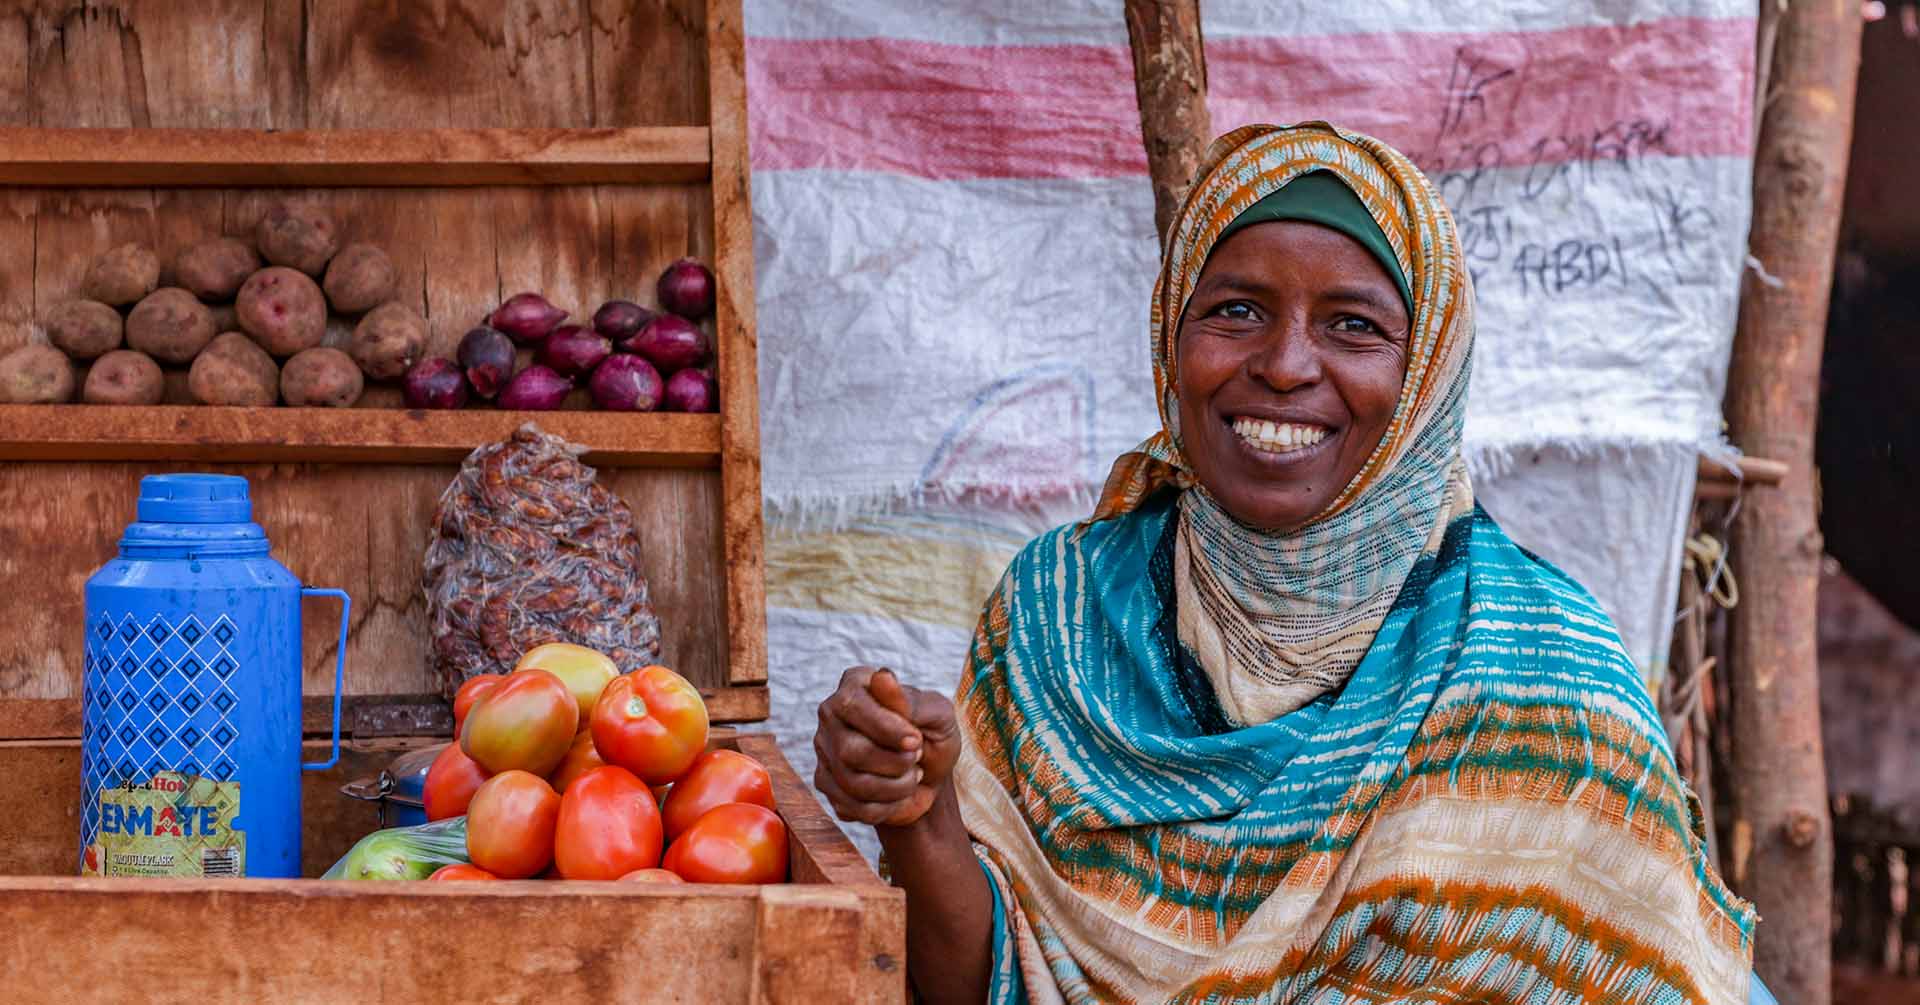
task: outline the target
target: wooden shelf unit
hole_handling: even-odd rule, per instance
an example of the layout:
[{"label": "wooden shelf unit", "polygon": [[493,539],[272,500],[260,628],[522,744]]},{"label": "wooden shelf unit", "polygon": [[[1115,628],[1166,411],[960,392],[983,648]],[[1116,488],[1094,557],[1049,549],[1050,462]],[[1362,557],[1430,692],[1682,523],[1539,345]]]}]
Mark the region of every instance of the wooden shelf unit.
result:
[{"label": "wooden shelf unit", "polygon": [[[717,719],[759,720],[767,715],[764,582],[745,67],[739,0],[664,0],[657,11],[597,0],[557,16],[579,20],[569,32],[543,22],[495,32],[405,8],[363,11],[340,0],[311,0],[301,15],[227,4],[157,5],[65,28],[57,45],[0,32],[0,62],[23,65],[30,86],[0,101],[0,352],[30,337],[41,311],[76,294],[86,260],[127,239],[155,246],[165,264],[184,245],[219,234],[246,236],[267,206],[290,197],[330,207],[346,240],[371,240],[396,258],[403,300],[417,298],[432,327],[430,352],[449,356],[463,331],[509,294],[536,288],[577,314],[612,296],[648,302],[660,267],[687,253],[708,261],[717,279],[714,337],[720,412],[711,415],[412,410],[88,406],[0,406],[0,495],[48,501],[0,529],[0,547],[22,558],[0,574],[0,593],[62,584],[0,646],[3,742],[14,724],[59,722],[80,691],[77,583],[106,556],[131,510],[138,474],[204,464],[250,476],[281,559],[314,584],[345,586],[357,600],[347,679],[357,695],[427,691],[416,563],[434,503],[462,457],[529,421],[588,449],[584,458],[637,512],[669,659],[712,696]],[[218,66],[164,40],[219,36],[261,57]],[[329,685],[321,625],[309,625],[305,680],[310,695]],[[335,526],[343,541],[311,533],[343,501],[367,512]],[[369,390],[370,404],[397,400],[391,389]],[[22,713],[20,703],[45,702],[45,714]]]}]

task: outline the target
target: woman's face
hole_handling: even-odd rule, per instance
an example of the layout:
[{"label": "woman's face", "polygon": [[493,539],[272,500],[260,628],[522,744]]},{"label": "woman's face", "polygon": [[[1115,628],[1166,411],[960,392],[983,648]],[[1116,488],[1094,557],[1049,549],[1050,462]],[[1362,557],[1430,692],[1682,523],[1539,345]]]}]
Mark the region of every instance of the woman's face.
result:
[{"label": "woman's face", "polygon": [[1398,287],[1376,258],[1357,242],[1335,230],[1306,222],[1276,221],[1248,226],[1211,250],[1176,334],[1179,420],[1187,458],[1201,484],[1241,523],[1272,532],[1298,529],[1322,511],[1357,474],[1390,425],[1405,373],[1410,319]]}]

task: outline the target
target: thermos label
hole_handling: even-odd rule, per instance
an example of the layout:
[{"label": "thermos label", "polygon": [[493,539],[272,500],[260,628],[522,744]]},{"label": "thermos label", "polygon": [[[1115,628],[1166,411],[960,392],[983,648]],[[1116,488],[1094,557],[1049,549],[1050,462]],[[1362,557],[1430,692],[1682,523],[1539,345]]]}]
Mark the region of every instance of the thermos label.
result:
[{"label": "thermos label", "polygon": [[82,875],[134,877],[236,877],[245,875],[245,834],[232,828],[240,803],[240,784],[164,771],[142,783],[110,787],[99,792],[99,824],[95,842],[84,849]]}]

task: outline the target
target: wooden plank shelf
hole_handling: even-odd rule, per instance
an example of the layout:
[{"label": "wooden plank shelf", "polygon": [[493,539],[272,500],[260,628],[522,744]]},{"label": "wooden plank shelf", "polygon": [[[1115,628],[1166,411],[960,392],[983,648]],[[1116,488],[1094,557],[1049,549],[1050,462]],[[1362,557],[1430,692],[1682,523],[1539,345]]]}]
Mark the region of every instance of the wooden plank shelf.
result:
[{"label": "wooden plank shelf", "polygon": [[79,187],[414,186],[533,186],[612,183],[698,182],[711,177],[711,139],[708,127],[258,130],[254,129],[57,129],[0,127],[0,185]]},{"label": "wooden plank shelf", "polygon": [[527,421],[588,449],[585,460],[599,466],[716,467],[721,449],[721,416],[716,414],[624,413],[597,411],[516,412],[483,410],[435,411],[388,409],[235,408],[203,406],[0,405],[0,461],[182,461],[232,463],[457,463],[478,446],[502,440]]}]

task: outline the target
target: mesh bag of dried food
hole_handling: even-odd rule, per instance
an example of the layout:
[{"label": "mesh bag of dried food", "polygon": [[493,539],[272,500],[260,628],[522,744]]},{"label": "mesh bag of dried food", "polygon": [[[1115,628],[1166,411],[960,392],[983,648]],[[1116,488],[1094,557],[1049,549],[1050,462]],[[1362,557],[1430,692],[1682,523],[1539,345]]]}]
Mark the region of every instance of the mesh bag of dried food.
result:
[{"label": "mesh bag of dried food", "polygon": [[506,441],[474,450],[440,500],[425,553],[424,584],[432,642],[431,661],[436,682],[448,696],[469,676],[510,672],[523,652],[546,642],[570,642],[605,652],[624,672],[658,660],[660,629],[640,567],[640,546],[631,511],[621,499],[595,482],[595,470],[579,461],[581,449],[528,423]]}]

